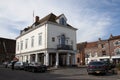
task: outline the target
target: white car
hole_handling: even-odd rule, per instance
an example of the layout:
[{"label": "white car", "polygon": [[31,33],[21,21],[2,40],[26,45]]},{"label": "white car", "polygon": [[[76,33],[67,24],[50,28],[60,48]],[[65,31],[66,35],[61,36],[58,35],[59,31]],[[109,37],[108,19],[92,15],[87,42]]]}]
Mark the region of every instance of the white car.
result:
[{"label": "white car", "polygon": [[3,65],[6,69],[8,66],[9,62],[5,61],[4,63],[3,61]]},{"label": "white car", "polygon": [[12,64],[12,62],[10,62],[7,66],[7,68],[11,68]]},{"label": "white car", "polygon": [[24,69],[24,66],[28,63],[25,62],[21,62],[19,61],[14,64],[14,69]]}]

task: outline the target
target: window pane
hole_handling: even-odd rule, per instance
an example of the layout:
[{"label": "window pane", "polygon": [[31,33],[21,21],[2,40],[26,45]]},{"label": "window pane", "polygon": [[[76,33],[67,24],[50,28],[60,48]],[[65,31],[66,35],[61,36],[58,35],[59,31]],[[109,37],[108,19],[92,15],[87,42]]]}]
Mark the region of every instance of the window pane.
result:
[{"label": "window pane", "polygon": [[42,45],[42,33],[39,33],[38,36],[38,45]]},{"label": "window pane", "polygon": [[31,47],[34,47],[34,36],[32,36],[31,39]]}]

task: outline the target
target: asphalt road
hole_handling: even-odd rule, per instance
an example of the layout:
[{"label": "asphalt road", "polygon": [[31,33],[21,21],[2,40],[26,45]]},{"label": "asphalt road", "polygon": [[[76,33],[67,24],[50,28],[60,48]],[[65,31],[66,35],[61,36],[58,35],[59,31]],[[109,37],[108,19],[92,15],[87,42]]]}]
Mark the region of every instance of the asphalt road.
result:
[{"label": "asphalt road", "polygon": [[6,68],[0,68],[0,80],[120,80],[120,75],[108,73],[107,75],[88,75],[85,68],[63,68],[56,70],[50,70],[45,73],[34,73],[21,70],[15,70],[11,71],[13,70]]}]

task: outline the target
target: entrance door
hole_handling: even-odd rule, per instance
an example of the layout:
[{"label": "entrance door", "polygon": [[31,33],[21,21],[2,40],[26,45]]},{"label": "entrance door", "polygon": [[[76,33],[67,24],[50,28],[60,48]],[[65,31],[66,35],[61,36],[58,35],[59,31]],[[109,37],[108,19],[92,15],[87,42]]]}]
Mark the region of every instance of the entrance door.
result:
[{"label": "entrance door", "polygon": [[49,58],[49,65],[51,66],[55,66],[56,60],[56,54],[54,53],[50,53]]},{"label": "entrance door", "polygon": [[41,64],[44,64],[44,53],[39,53],[38,58],[40,59],[38,59]]},{"label": "entrance door", "polygon": [[59,65],[62,66],[66,66],[66,55],[64,54],[59,54]]}]

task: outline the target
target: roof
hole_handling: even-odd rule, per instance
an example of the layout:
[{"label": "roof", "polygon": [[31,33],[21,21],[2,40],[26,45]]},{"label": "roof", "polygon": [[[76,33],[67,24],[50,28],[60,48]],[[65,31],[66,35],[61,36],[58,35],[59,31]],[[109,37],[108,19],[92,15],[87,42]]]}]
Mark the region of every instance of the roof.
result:
[{"label": "roof", "polygon": [[[21,33],[25,32],[33,28],[32,26],[35,25],[36,26],[45,22],[49,22],[47,21],[52,22],[58,24],[60,24],[56,22],[58,21],[56,21],[59,17],[60,19],[60,16],[64,15],[62,14],[58,16],[54,15],[56,14],[50,13],[50,14],[44,17],[39,20],[34,22],[35,23],[31,24],[33,25],[26,28],[23,29],[25,30],[21,30]],[[66,26],[69,28],[77,30],[77,29],[68,24]],[[38,16],[37,15],[37,17],[38,17]]]},{"label": "roof", "polygon": [[0,54],[11,53],[15,53],[16,40],[8,39],[4,38],[0,38]]},{"label": "roof", "polygon": [[112,34],[108,40],[113,40],[120,39],[120,35],[116,36],[112,36]]},{"label": "roof", "polygon": [[57,22],[55,21],[57,16],[52,13],[50,13],[50,14],[46,16],[39,21],[41,23],[45,21],[46,21]]},{"label": "roof", "polygon": [[[56,20],[56,19],[60,18],[63,14],[62,14],[58,16],[54,15],[56,14],[51,13],[50,14],[41,19],[37,22],[33,23],[34,24],[38,24],[42,23],[46,21],[48,21],[52,22],[57,23]],[[72,29],[73,27],[71,25],[67,24],[67,26],[71,27]]]},{"label": "roof", "polygon": [[15,39],[12,39],[0,37],[0,40],[10,40],[15,41]]}]

